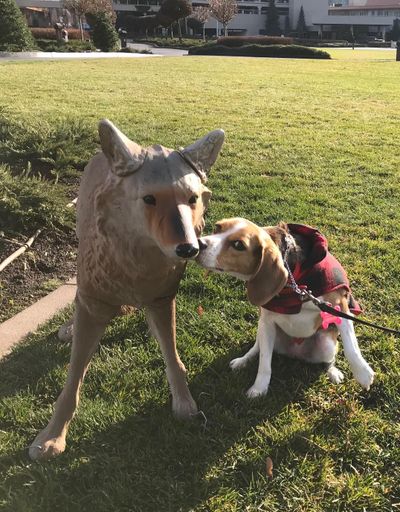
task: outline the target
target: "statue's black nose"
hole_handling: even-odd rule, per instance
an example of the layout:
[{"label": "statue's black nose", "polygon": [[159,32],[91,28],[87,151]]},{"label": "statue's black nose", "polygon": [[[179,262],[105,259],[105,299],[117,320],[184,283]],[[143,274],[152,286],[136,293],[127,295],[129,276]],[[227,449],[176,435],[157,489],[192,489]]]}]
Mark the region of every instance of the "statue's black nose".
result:
[{"label": "statue's black nose", "polygon": [[177,256],[183,258],[188,259],[197,256],[199,249],[192,244],[181,244],[176,247],[176,252]]},{"label": "statue's black nose", "polygon": [[200,251],[201,251],[207,248],[207,244],[203,241],[201,240],[203,239],[198,239],[198,242]]}]

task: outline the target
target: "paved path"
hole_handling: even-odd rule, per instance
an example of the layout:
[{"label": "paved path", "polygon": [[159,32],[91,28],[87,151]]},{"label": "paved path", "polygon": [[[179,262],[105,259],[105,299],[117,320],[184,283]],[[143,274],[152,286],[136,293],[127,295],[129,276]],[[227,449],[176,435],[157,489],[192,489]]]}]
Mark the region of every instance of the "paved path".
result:
[{"label": "paved path", "polygon": [[182,50],[169,48],[156,48],[146,44],[138,44],[128,43],[129,47],[140,51],[143,50],[148,50],[152,51],[152,54],[133,53],[113,52],[29,52],[17,52],[13,53],[7,52],[0,52],[0,61],[31,60],[63,60],[86,59],[124,58],[142,58],[166,56],[181,56],[189,54],[186,50]]},{"label": "paved path", "polygon": [[8,320],[0,324],[0,358],[7,354],[14,346],[25,338],[29,334],[36,331],[39,326],[52,318],[58,312],[73,302],[76,292],[76,278],[73,278],[65,284],[61,286],[56,290]]},{"label": "paved path", "polygon": [[18,52],[14,53],[4,52],[0,52],[0,61],[31,60],[63,60],[86,59],[124,58],[135,58],[156,57],[162,55],[149,54],[112,52],[105,53],[103,52],[29,52]]},{"label": "paved path", "polygon": [[128,43],[128,47],[141,51],[144,50],[151,50],[154,55],[171,56],[183,56],[188,54],[187,50],[176,49],[172,48],[161,48],[152,46],[148,44],[138,43]]}]

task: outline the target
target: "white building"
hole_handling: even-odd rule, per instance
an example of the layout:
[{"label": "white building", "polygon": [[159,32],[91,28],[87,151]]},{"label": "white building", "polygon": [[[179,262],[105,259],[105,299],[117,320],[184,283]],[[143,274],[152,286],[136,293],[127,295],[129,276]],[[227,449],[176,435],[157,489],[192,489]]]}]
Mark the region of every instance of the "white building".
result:
[{"label": "white building", "polygon": [[290,18],[292,26],[295,28],[301,7],[303,5],[307,26],[310,31],[329,38],[334,37],[345,28],[353,30],[357,35],[357,31],[363,31],[366,35],[384,39],[386,32],[390,30],[395,19],[400,17],[400,0],[345,0],[339,3],[330,3],[329,0],[290,0]]},{"label": "white building", "polygon": [[[344,0],[340,3],[331,3],[336,0],[275,0],[280,18],[280,23],[283,33],[287,17],[291,28],[295,31],[301,6],[304,10],[306,25],[312,37],[339,38],[351,30],[357,35],[361,30],[366,36],[384,39],[386,32],[390,30],[395,19],[400,17],[400,0]],[[266,16],[269,0],[238,0],[238,15],[228,24],[229,34],[254,35],[265,34]],[[62,6],[62,0],[16,0],[18,5],[22,8],[29,19],[35,21],[35,17],[43,19],[43,14],[47,14],[50,27],[56,18],[63,15]],[[158,9],[163,0],[113,0],[113,5],[116,12],[127,13],[150,12],[155,13]],[[222,27],[212,18],[206,24],[206,33],[210,36],[221,35]],[[207,5],[207,0],[192,0],[192,6]]]}]

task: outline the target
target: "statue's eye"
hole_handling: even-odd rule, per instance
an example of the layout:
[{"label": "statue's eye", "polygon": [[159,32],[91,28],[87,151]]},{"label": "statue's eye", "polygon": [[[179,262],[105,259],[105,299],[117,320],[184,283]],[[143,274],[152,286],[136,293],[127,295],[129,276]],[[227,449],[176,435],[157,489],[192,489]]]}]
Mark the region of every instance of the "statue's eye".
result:
[{"label": "statue's eye", "polygon": [[195,204],[197,202],[198,196],[196,195],[192,195],[189,199],[189,204]]},{"label": "statue's eye", "polygon": [[156,205],[156,198],[152,195],[147,195],[143,197],[143,200],[146,204],[151,205]]},{"label": "statue's eye", "polygon": [[246,249],[246,245],[240,240],[236,240],[231,242],[231,245],[235,250],[240,251],[245,251]]}]

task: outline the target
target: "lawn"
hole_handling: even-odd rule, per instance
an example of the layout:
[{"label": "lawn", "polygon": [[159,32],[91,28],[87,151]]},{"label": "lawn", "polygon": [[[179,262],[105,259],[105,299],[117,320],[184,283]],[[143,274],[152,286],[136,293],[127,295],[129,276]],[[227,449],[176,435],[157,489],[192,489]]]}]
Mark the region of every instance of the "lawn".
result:
[{"label": "lawn", "polygon": [[[50,417],[52,405],[64,383],[70,348],[57,342],[56,330],[69,311],[52,320],[0,363],[0,510],[19,512],[42,511],[233,512],[264,510],[269,512],[370,511],[400,511],[399,340],[370,328],[356,327],[362,352],[376,372],[376,381],[369,392],[362,391],[352,379],[341,349],[337,365],[346,373],[346,381],[337,387],[328,382],[321,368],[275,356],[269,395],[253,403],[243,396],[255,377],[256,363],[234,375],[228,368],[229,360],[242,354],[255,339],[257,312],[246,300],[243,284],[227,276],[208,276],[193,264],[188,269],[178,297],[178,344],[194,397],[206,417],[187,425],[172,419],[162,357],[154,339],[149,338],[142,312],[118,319],[109,327],[87,376],[79,409],[71,428],[66,452],[58,459],[45,464],[31,463],[26,448]],[[372,55],[329,50],[336,59],[329,61],[189,57],[97,61],[8,63],[0,65],[0,106],[2,115],[39,135],[46,127],[73,124],[86,140],[69,146],[73,163],[87,150],[95,151],[94,130],[99,118],[107,117],[140,144],[161,143],[171,148],[186,145],[213,128],[223,127],[228,140],[208,182],[214,193],[205,231],[220,217],[245,216],[260,224],[273,224],[282,219],[317,226],[329,237],[331,248],[347,269],[354,292],[369,319],[399,328],[400,296],[400,183],[399,156],[400,66],[381,51]],[[60,179],[52,184],[54,196],[69,199],[68,162],[59,166]],[[274,461],[273,479],[266,474],[266,457]],[[53,221],[59,229],[67,229],[68,219]],[[81,172],[74,163],[72,174]],[[196,313],[201,303],[205,314]]]}]

